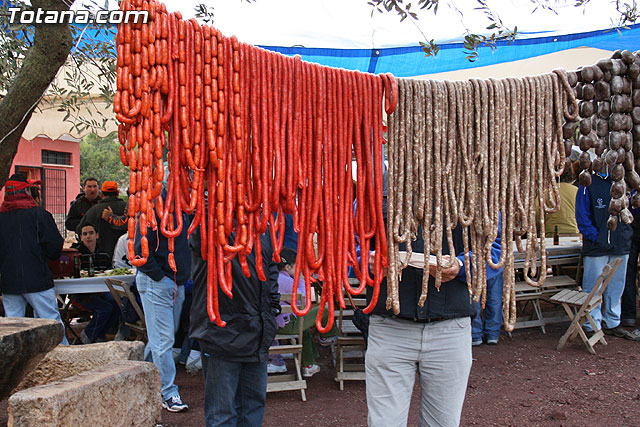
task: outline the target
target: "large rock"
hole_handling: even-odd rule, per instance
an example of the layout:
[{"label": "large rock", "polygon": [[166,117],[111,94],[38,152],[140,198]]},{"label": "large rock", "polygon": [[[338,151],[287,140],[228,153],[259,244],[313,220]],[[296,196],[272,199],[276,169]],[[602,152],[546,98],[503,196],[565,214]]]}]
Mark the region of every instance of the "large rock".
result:
[{"label": "large rock", "polygon": [[27,388],[49,383],[63,379],[115,361],[126,360],[143,361],[144,343],[137,341],[110,341],[110,342],[70,346],[59,346],[45,356],[40,362],[22,381],[15,390],[19,391]]},{"label": "large rock", "polygon": [[9,427],[91,426],[100,425],[113,427],[122,426],[154,426],[161,420],[161,389],[159,373],[157,367],[151,363],[132,361],[117,361],[59,381],[27,389],[14,394],[8,400]]},{"label": "large rock", "polygon": [[54,320],[46,319],[22,318],[8,318],[0,317],[0,400],[6,398],[27,373],[35,367],[45,354],[58,345],[63,338],[64,328],[62,324]]}]

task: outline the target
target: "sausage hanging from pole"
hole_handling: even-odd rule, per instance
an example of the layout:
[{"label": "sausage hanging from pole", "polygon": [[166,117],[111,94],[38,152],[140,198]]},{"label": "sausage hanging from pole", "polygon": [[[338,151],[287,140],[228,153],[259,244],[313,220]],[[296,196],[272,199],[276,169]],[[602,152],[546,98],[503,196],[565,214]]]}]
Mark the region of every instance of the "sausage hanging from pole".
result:
[{"label": "sausage hanging from pole", "polygon": [[[366,311],[373,309],[388,261],[382,211],[382,107],[389,115],[396,108],[398,91],[393,75],[374,75],[315,65],[239,42],[235,37],[226,37],[213,27],[182,19],[180,12],[168,13],[164,5],[154,0],[123,0],[120,10],[149,10],[149,22],[121,24],[116,39],[118,79],[114,107],[119,122],[120,158],[130,169],[129,243],[128,255],[134,265],[144,265],[149,250],[145,235],[149,228],[162,232],[169,240],[169,263],[175,272],[174,241],[183,230],[183,212],[195,215],[187,234],[201,230],[203,258],[208,261],[207,308],[211,321],[223,327],[218,308],[219,289],[230,298],[233,294],[230,261],[237,256],[245,274],[250,274],[246,257],[255,250],[257,277],[266,280],[259,234],[269,231],[274,249],[273,260],[278,260],[284,236],[284,214],[292,214],[299,241],[294,294],[302,274],[306,283],[304,308],[292,303],[294,314],[305,315],[311,307],[310,282],[320,280],[324,286],[321,301],[330,314],[326,326],[317,321],[319,331],[332,327],[334,298],[344,308],[343,287],[349,292],[362,291],[366,285],[374,287],[374,299]],[[357,217],[353,218],[351,163],[354,151],[361,154],[357,161],[359,176],[355,198]],[[357,289],[349,287],[345,269],[351,265],[364,285]],[[368,269],[368,248],[376,241],[373,278]],[[166,195],[162,195],[164,172],[163,153],[166,149],[168,173]],[[142,235],[142,255],[134,252],[136,228]],[[362,260],[355,258],[356,239],[364,250]],[[346,108],[351,116],[347,127],[343,122]]]}]

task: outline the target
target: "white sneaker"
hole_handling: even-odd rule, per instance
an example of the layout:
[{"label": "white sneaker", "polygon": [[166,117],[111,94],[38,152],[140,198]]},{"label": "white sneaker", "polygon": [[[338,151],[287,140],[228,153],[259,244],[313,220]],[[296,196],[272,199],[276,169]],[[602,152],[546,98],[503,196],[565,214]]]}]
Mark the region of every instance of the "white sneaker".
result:
[{"label": "white sneaker", "polygon": [[284,373],[288,371],[286,365],[278,365],[270,363],[268,363],[267,368],[268,375],[269,374],[280,373]]},{"label": "white sneaker", "polygon": [[202,360],[201,355],[199,351],[194,351],[192,350],[189,356],[185,365],[185,367],[186,371],[190,372],[194,372],[202,369]]},{"label": "white sneaker", "polygon": [[181,400],[180,396],[174,396],[162,402],[162,407],[166,409],[171,412],[182,412],[188,410],[188,405]]},{"label": "white sneaker", "polygon": [[310,377],[319,372],[320,371],[320,367],[316,364],[311,364],[313,365],[306,366],[302,368],[302,373],[303,377]]}]

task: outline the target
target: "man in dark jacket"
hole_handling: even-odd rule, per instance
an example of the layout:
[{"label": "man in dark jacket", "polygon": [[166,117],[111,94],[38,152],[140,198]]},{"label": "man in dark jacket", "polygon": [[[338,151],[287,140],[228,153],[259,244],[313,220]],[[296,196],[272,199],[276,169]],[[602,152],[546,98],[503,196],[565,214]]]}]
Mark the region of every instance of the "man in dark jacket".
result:
[{"label": "man in dark jacket", "polygon": [[[60,257],[63,245],[63,239],[58,230],[52,215],[37,205],[33,198],[24,191],[30,184],[24,174],[13,174],[5,184],[5,199],[0,208],[0,289],[6,317],[24,317],[27,302],[33,307],[35,317],[53,319],[62,322],[58,309],[53,280],[53,273],[48,264],[48,260],[55,260]],[[61,344],[68,344],[65,336]]]},{"label": "man in dark jacket", "polygon": [[231,261],[232,269],[233,299],[228,298],[223,292],[219,293],[220,316],[226,323],[226,327],[220,327],[210,321],[207,312],[207,263],[201,258],[199,229],[190,236],[190,246],[192,251],[194,288],[190,324],[190,337],[199,341],[202,354],[205,389],[204,395],[205,423],[207,427],[222,426],[260,426],[263,419],[266,397],[268,349],[276,334],[277,327],[275,317],[280,311],[277,279],[279,274],[277,264],[272,260],[273,250],[268,233],[261,235],[263,267],[267,281],[262,283],[257,277],[254,251],[246,257],[251,275],[248,279],[243,273],[237,257]]},{"label": "man in dark jacket", "polygon": [[65,226],[67,230],[75,232],[82,218],[89,209],[101,200],[101,198],[98,194],[98,182],[96,178],[86,178],[83,184],[83,193],[80,193],[72,203],[66,217]]},{"label": "man in dark jacket", "polygon": [[637,319],[637,284],[638,262],[638,257],[640,253],[640,208],[631,209],[634,219],[631,225],[632,229],[632,235],[629,256],[626,273],[625,286],[622,297],[621,304],[621,326],[634,327]]},{"label": "man in dark jacket", "polygon": [[125,230],[112,227],[109,223],[102,218],[103,211],[108,208],[116,215],[123,215],[126,207],[126,202],[118,197],[118,187],[116,181],[105,181],[102,186],[102,200],[89,209],[83,217],[78,226],[77,233],[80,234],[82,226],[87,223],[95,224],[99,235],[98,244],[111,258],[120,235],[124,234]]},{"label": "man in dark jacket", "polygon": [[593,174],[592,184],[588,187],[579,186],[576,198],[576,220],[583,237],[583,272],[582,287],[584,292],[590,292],[595,284],[605,265],[618,258],[623,259],[611,280],[603,295],[604,312],[598,306],[591,311],[591,316],[598,325],[591,325],[588,321],[584,325],[585,330],[593,331],[594,327],[602,327],[604,334],[635,340],[634,336],[620,326],[621,318],[621,299],[625,286],[625,281],[632,236],[633,232],[631,226],[619,220],[616,231],[608,231],[607,224],[609,215],[610,189],[613,181],[608,174]]},{"label": "man in dark jacket", "polygon": [[[183,213],[183,226],[180,233],[174,240],[174,255],[176,267],[175,272],[170,268],[168,238],[148,227],[146,235],[148,242],[149,255],[145,264],[137,268],[136,285],[142,301],[148,338],[145,354],[145,361],[153,361],[160,371],[163,407],[172,412],[181,412],[188,409],[188,405],[182,401],[175,380],[176,369],[172,354],[172,350],[178,328],[183,303],[185,298],[184,285],[190,278],[191,270],[191,254],[188,247],[187,232],[190,223],[187,215]],[[140,255],[142,251],[140,227],[138,222],[135,240],[135,254]],[[157,223],[162,223],[160,218],[156,213]]]}]

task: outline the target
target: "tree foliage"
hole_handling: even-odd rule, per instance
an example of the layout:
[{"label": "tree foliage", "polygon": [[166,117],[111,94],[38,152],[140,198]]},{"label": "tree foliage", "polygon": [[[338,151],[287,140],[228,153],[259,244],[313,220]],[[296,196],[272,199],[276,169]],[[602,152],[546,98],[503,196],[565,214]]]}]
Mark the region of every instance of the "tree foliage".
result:
[{"label": "tree foliage", "polygon": [[[88,25],[68,25],[73,41],[73,46],[64,65],[58,73],[58,79],[53,81],[36,108],[41,111],[54,108],[65,113],[64,121],[70,123],[70,129],[79,132],[104,130],[108,120],[116,120],[112,115],[104,115],[104,102],[110,108],[113,98],[116,79],[116,56],[114,39],[117,29],[113,26],[86,24]],[[10,87],[22,65],[27,52],[33,47],[36,25],[15,23],[0,25],[4,31],[0,31],[0,93],[5,93]],[[86,6],[97,12],[107,7],[109,3],[99,4],[92,0],[88,0]],[[9,7],[15,7],[7,2],[0,2],[0,15],[9,16]],[[15,6],[23,10],[34,10],[36,6],[21,2],[16,2]],[[39,27],[46,30],[48,23]],[[70,0],[59,2],[68,5]]]},{"label": "tree foliage", "polygon": [[[507,28],[496,11],[484,0],[473,0],[476,5],[475,9],[482,11],[488,22],[488,34],[477,34],[467,30],[464,36],[464,53],[469,61],[474,62],[478,57],[478,48],[483,47],[490,47],[492,51],[496,49],[498,41],[504,40],[509,43],[517,38],[518,32],[517,26]],[[446,3],[457,12],[464,19],[463,15],[455,5],[454,1],[443,2],[439,0],[368,0],[368,4],[372,7],[374,12],[386,13],[395,12],[403,22],[407,18],[417,21],[419,16],[415,13],[416,8],[430,10],[436,15],[441,4]],[[618,21],[612,23],[612,28],[619,28],[636,22],[640,17],[640,10],[635,0],[628,1],[616,0],[611,5],[615,4],[615,8],[619,15]],[[579,7],[583,6],[593,0],[530,0],[534,7],[532,13],[539,9],[555,12],[554,7],[564,4]],[[427,56],[437,56],[440,48],[434,39],[430,39],[423,33],[424,40],[418,42]]]},{"label": "tree foliage", "polygon": [[[17,63],[14,69],[10,67],[10,61],[5,62],[0,70],[0,76],[6,79],[4,85],[5,91],[0,102],[0,187],[4,185],[9,174],[11,165],[15,156],[21,136],[30,118],[33,111],[38,105],[44,94],[60,68],[64,64],[73,45],[73,39],[68,25],[63,24],[36,25],[31,40],[28,32],[14,32],[16,40],[20,40],[29,47],[16,53],[12,60]],[[32,7],[58,11],[67,10],[69,5],[63,1],[53,0],[31,0]],[[4,36],[9,30],[4,28],[0,32]],[[0,52],[0,57],[4,57],[4,52]]]},{"label": "tree foliage", "polygon": [[119,155],[119,143],[117,137],[117,133],[114,132],[103,138],[92,134],[84,137],[80,144],[80,182],[84,182],[85,178],[92,177],[97,178],[99,182],[110,181],[114,181],[118,182],[119,188],[126,189],[128,185],[129,175],[129,169],[122,164]]}]

